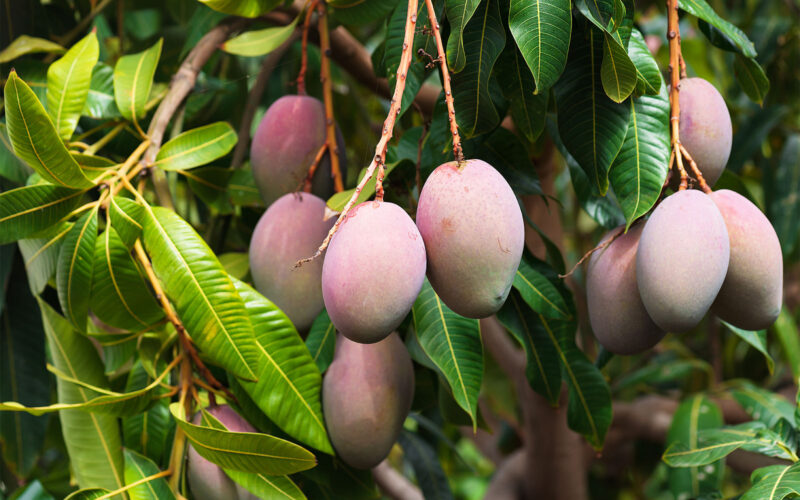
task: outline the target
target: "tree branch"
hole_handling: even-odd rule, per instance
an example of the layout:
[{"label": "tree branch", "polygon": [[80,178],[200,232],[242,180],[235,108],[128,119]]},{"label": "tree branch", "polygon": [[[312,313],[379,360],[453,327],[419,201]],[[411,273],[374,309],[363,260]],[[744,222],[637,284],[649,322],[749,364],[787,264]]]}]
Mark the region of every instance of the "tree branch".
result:
[{"label": "tree branch", "polygon": [[419,489],[401,474],[391,467],[388,462],[385,460],[372,469],[373,479],[381,491],[388,497],[394,500],[425,500]]}]

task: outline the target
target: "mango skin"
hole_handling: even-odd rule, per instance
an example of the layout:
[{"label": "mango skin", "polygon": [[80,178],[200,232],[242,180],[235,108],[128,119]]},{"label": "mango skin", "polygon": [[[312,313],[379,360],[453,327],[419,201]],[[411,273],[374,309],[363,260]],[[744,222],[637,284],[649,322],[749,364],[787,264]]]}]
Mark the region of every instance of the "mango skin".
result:
[{"label": "mango skin", "polygon": [[[236,483],[226,475],[222,468],[204,458],[189,444],[187,454],[187,477],[192,497],[197,500],[257,500],[257,497]],[[221,405],[205,408],[209,413],[220,421],[229,431],[238,432],[259,432],[230,407],[226,405]],[[202,417],[199,411],[192,420],[193,424],[200,425]]]},{"label": "mango skin", "polygon": [[730,262],[724,282],[712,307],[712,311],[722,319],[740,328],[748,330],[758,330],[768,328],[777,318],[782,307],[783,279],[783,258],[779,241],[775,231],[767,218],[755,205],[742,195],[729,190],[720,190],[712,193],[711,197],[720,211],[725,221],[730,241]]},{"label": "mango skin", "polygon": [[523,218],[515,195],[503,176],[489,164],[480,160],[467,160],[460,170],[457,162],[445,163],[434,170],[427,180],[420,195],[416,221],[425,243],[428,257],[428,277],[435,291],[448,307],[460,315],[472,318],[485,318],[498,311],[508,296],[521,258],[525,242]]},{"label": "mango skin", "polygon": [[[255,181],[262,197],[268,206],[284,194],[296,191],[304,179],[319,149],[326,141],[326,121],[323,102],[310,96],[288,95],[278,99],[270,106],[259,124],[251,144],[250,158]],[[327,151],[312,179],[312,192],[325,199],[334,193],[329,154]],[[346,158],[343,140],[337,128],[337,145],[341,171],[343,176],[346,171]]]},{"label": "mango skin", "polygon": [[351,209],[330,242],[323,265],[322,276],[322,290],[325,307],[336,329],[353,342],[372,343],[380,341],[398,327],[411,308],[423,285],[426,267],[425,246],[416,226],[406,212],[395,203],[367,201]]},{"label": "mango skin", "polygon": [[325,374],[322,391],[323,410],[330,439],[337,454],[348,465],[361,469],[368,469],[377,465],[388,455],[400,432],[411,407],[414,391],[414,372],[410,356],[397,333],[391,333],[388,337],[374,344],[362,344],[353,342],[342,336],[338,337],[334,360]]},{"label": "mango skin", "polygon": [[319,258],[294,269],[295,262],[314,254],[336,219],[324,220],[326,202],[311,193],[291,193],[282,196],[270,206],[260,219],[252,235],[249,252],[250,267],[255,285],[260,293],[275,303],[290,319],[301,333],[307,331],[323,307],[321,280],[323,259]]},{"label": "mango skin", "polygon": [[676,333],[688,331],[698,324],[711,306],[723,283],[729,264],[730,250],[728,233],[722,216],[711,198],[700,191],[686,190],[673,194],[662,201],[647,221],[640,238],[636,261],[636,276],[642,302],[653,321],[663,330]]},{"label": "mango skin", "polygon": [[[644,224],[639,223],[630,228],[628,232],[617,237],[611,244],[593,253],[589,262],[586,277],[587,302],[589,318],[595,337],[607,350],[616,354],[629,355],[640,353],[652,347],[660,341],[665,334],[653,321],[648,314],[640,297],[636,276],[636,254]],[[605,235],[602,241],[606,241],[625,227],[621,226]]]},{"label": "mango skin", "polygon": [[[725,168],[731,152],[732,142],[732,124],[727,106],[722,96],[712,84],[701,78],[685,78],[680,81],[679,95],[680,111],[680,140],[695,161],[709,186],[713,186],[720,177]],[[671,183],[676,189],[680,181],[679,173],[673,168]],[[694,177],[688,163],[684,162],[690,177]]]}]

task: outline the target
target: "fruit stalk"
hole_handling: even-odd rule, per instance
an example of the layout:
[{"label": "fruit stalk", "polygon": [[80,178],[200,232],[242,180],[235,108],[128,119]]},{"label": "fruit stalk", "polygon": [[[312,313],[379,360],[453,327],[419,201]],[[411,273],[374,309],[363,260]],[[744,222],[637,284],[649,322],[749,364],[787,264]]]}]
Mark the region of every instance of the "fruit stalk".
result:
[{"label": "fruit stalk", "polygon": [[442,72],[443,85],[448,112],[448,118],[453,141],[453,146],[454,158],[460,165],[464,161],[464,157],[458,128],[454,106],[454,100],[451,89],[449,72],[447,66],[446,53],[442,41],[439,24],[436,15],[432,0],[425,0],[432,31],[436,42],[438,56],[436,61],[438,61]]},{"label": "fruit stalk", "polygon": [[405,86],[406,75],[410,66],[413,40],[417,18],[416,14],[418,4],[418,0],[408,0],[408,6],[402,53],[398,68],[394,93],[392,97],[388,114],[383,126],[381,137],[376,147],[375,154],[363,177],[340,214],[336,222],[313,256],[298,261],[294,267],[298,267],[305,263],[313,260],[322,254],[329,244],[331,239],[338,229],[350,210],[354,205],[363,189],[375,173],[376,169],[380,168],[376,181],[376,200],[382,201],[383,195],[382,179],[383,175],[383,167],[388,143],[392,136],[395,120],[399,113]]},{"label": "fruit stalk", "polygon": [[310,21],[318,1],[314,0],[309,4],[307,9],[302,31],[301,54],[301,65],[297,80],[297,93],[300,95],[306,95],[305,80],[305,75],[307,67],[307,53],[308,37],[310,26]]},{"label": "fruit stalk", "polygon": [[316,2],[319,15],[318,27],[320,36],[320,46],[322,54],[321,61],[321,81],[323,85],[323,91],[326,121],[326,142],[331,164],[331,172],[334,182],[334,189],[337,193],[343,191],[342,175],[340,170],[338,144],[336,138],[336,127],[335,123],[333,105],[332,82],[330,64],[331,55],[330,38],[326,6],[324,2]]}]

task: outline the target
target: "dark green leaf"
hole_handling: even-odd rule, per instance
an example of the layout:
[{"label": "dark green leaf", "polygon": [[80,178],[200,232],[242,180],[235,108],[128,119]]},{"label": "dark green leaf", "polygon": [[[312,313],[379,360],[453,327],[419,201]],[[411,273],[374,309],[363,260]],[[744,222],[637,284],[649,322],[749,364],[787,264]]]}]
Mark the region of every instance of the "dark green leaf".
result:
[{"label": "dark green leaf", "polygon": [[533,78],[516,44],[508,43],[502,53],[495,71],[504,76],[498,79],[502,87],[504,97],[510,101],[510,111],[515,127],[531,142],[535,142],[545,127],[549,92],[545,91],[537,94]]},{"label": "dark green leaf", "polygon": [[[150,459],[131,450],[127,449],[124,452],[124,475],[126,484],[131,484],[154,475],[161,472],[156,464],[153,463]],[[167,500],[174,499],[175,495],[164,477],[160,477],[140,484],[128,490],[128,494],[132,500]]]},{"label": "dark green leaf", "polygon": [[636,95],[659,95],[662,87],[662,79],[659,67],[655,59],[647,46],[643,36],[639,30],[633,28],[628,46],[628,54],[635,66],[637,79],[636,87],[635,91]]},{"label": "dark green leaf", "polygon": [[782,418],[793,422],[795,411],[795,406],[783,397],[777,394],[759,387],[747,381],[742,383],[740,387],[732,389],[731,393],[736,400],[749,415],[755,420],[761,421],[767,426],[771,428],[775,426]]},{"label": "dark green leaf", "polygon": [[758,109],[754,114],[745,118],[733,137],[733,145],[727,166],[727,170],[737,173],[741,171],[745,163],[749,160],[760,150],[765,139],[772,129],[776,127],[787,112],[787,108],[776,106],[771,106],[762,109]]},{"label": "dark green leaf", "polygon": [[0,194],[0,245],[29,237],[52,226],[81,203],[81,195],[86,191],[44,184],[17,188]]},{"label": "dark green leaf", "polygon": [[535,311],[547,317],[567,319],[571,317],[571,313],[564,298],[553,283],[533,265],[523,258],[516,273],[513,284],[514,288],[518,290],[524,301]]},{"label": "dark green leaf", "polygon": [[144,211],[143,206],[129,199],[119,196],[115,196],[110,199],[108,210],[112,227],[116,230],[117,234],[128,249],[133,248],[134,243],[140,236],[142,232]]},{"label": "dark green leaf", "polygon": [[3,177],[18,185],[25,184],[27,179],[33,171],[14,153],[7,131],[6,125],[0,122],[0,177]]},{"label": "dark green leaf", "polygon": [[[162,463],[162,458],[169,452],[170,446],[168,438],[174,427],[174,422],[169,411],[169,402],[165,399],[160,399],[149,409],[142,413],[122,417],[122,428],[125,447],[150,457],[158,463]],[[125,392],[132,392],[143,388],[152,383],[152,379],[147,373],[141,361],[137,360],[129,373],[125,388]]]},{"label": "dark green leaf", "polygon": [[116,104],[114,93],[114,69],[111,67],[102,63],[98,63],[93,70],[88,94],[85,105],[81,114],[88,116],[95,119],[110,119],[119,118],[120,114]]},{"label": "dark green leaf", "polygon": [[796,196],[800,189],[800,132],[788,136],[785,142],[776,167],[768,169],[765,176],[767,196],[766,211],[768,216],[776,231],[781,243],[781,247],[784,255],[790,255],[794,248],[800,235],[800,199]]},{"label": "dark green leaf", "polygon": [[507,181],[517,195],[529,195],[542,194],[541,187],[534,166],[531,161],[526,147],[516,135],[504,128],[499,127],[487,136],[483,136],[462,142],[465,155],[469,158],[477,158],[485,161],[497,169]]},{"label": "dark green leaf", "polygon": [[330,365],[333,359],[335,349],[336,337],[336,331],[327,313],[324,309],[314,321],[311,327],[305,342],[310,353],[320,372],[324,373]]},{"label": "dark green leaf", "polygon": [[729,38],[738,47],[742,54],[748,57],[756,57],[756,52],[753,44],[744,33],[738,28],[718,15],[705,0],[679,0],[679,7],[683,10],[707,22],[719,30]]},{"label": "dark green leaf", "polygon": [[800,463],[796,463],[788,466],[784,465],[774,465],[760,468],[754,471],[751,476],[751,481],[752,487],[740,497],[740,500],[782,500],[788,497],[795,497],[800,496]]},{"label": "dark green leaf", "polygon": [[387,18],[394,8],[403,3],[396,0],[373,0],[361,2],[349,0],[333,0],[327,4],[332,7],[333,13],[337,21],[349,25],[360,25],[369,23]]},{"label": "dark green leaf", "polygon": [[763,104],[764,99],[770,88],[770,82],[764,71],[755,58],[742,56],[741,54],[736,54],[733,67],[737,80],[744,91],[750,99],[759,104]]},{"label": "dark green leaf", "polygon": [[637,83],[636,67],[630,58],[625,47],[619,44],[613,34],[603,33],[603,60],[601,66],[601,79],[605,92],[614,102],[621,103],[633,93]]},{"label": "dark green leaf", "polygon": [[66,316],[79,331],[86,331],[92,277],[94,265],[95,248],[97,236],[97,208],[93,208],[79,218],[75,224],[66,235],[60,250],[56,272],[56,279],[59,301]]},{"label": "dark green leaf", "polygon": [[19,240],[18,244],[25,261],[25,266],[31,291],[36,295],[41,294],[48,282],[54,275],[57,265],[60,248],[64,238],[72,226],[71,222],[62,224],[48,229],[41,238]]},{"label": "dark green leaf", "polygon": [[228,469],[224,472],[246,490],[261,498],[301,499],[305,499],[306,497],[293,481],[288,476],[269,476],[262,473],[252,473]]},{"label": "dark green leaf", "polygon": [[480,4],[480,0],[446,0],[445,4],[446,8],[446,16],[450,25],[451,32],[447,40],[446,52],[448,65],[452,72],[457,73],[463,70],[467,62],[466,53],[462,34],[467,24]]},{"label": "dark green leaf", "polygon": [[726,322],[721,321],[724,326],[764,355],[770,375],[774,370],[774,362],[767,349],[767,341],[766,330],[754,331],[748,331],[734,326]]},{"label": "dark green leaf", "polygon": [[572,21],[570,0],[511,0],[508,24],[515,40],[535,80],[538,92],[542,93],[554,85],[565,68],[569,49]]},{"label": "dark green leaf", "polygon": [[454,498],[450,488],[447,477],[440,463],[435,449],[418,435],[405,430],[398,436],[398,442],[403,449],[405,458],[413,469],[422,493],[426,500],[445,500]]},{"label": "dark green leaf", "polygon": [[725,427],[718,430],[708,430],[699,432],[696,443],[692,444],[685,442],[674,443],[668,447],[662,458],[668,464],[674,467],[689,467],[710,464],[724,457],[739,448],[771,456],[798,461],[793,451],[787,447],[778,434],[770,430],[761,422],[750,422],[733,426]]}]

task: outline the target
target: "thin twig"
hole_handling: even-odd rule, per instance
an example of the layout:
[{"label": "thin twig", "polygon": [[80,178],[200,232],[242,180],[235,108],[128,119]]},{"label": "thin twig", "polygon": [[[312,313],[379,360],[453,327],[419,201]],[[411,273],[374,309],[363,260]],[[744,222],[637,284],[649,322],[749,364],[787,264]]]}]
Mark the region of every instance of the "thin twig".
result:
[{"label": "thin twig", "polygon": [[311,192],[313,178],[320,163],[325,154],[328,149],[328,144],[326,140],[319,149],[305,178],[301,183],[297,190],[301,189],[305,192]]},{"label": "thin twig", "polygon": [[[416,13],[418,4],[417,0],[409,0],[402,53],[398,67],[394,94],[391,100],[390,108],[382,130],[382,135],[376,147],[375,154],[362,179],[357,186],[352,196],[343,209],[337,220],[314,255],[299,261],[294,265],[297,267],[318,257],[327,247],[331,239],[342,223],[368,181],[375,173],[376,168],[384,163],[387,146],[392,135],[396,117],[399,113],[407,74],[411,61],[412,46],[417,18]],[[377,183],[381,180],[379,176],[376,180],[376,200],[381,199],[377,196],[383,188]]]},{"label": "thin twig", "polygon": [[301,55],[301,64],[299,73],[297,79],[297,93],[300,95],[306,95],[305,76],[307,68],[307,60],[308,62],[307,50],[308,38],[310,26],[310,22],[317,5],[317,0],[313,0],[307,7],[306,15],[302,30]]},{"label": "thin twig", "polygon": [[624,233],[624,227],[621,227],[614,235],[606,239],[583,255],[579,261],[573,266],[570,271],[565,274],[559,274],[559,278],[564,278],[568,277],[574,273],[581,264],[595,252],[600,250],[608,246],[616,239]]},{"label": "thin twig", "polygon": [[331,55],[330,38],[328,23],[327,10],[324,2],[318,2],[317,7],[319,14],[318,28],[320,35],[321,61],[320,76],[323,87],[323,92],[326,121],[326,140],[331,166],[331,175],[334,181],[334,189],[337,193],[343,191],[343,184],[339,161],[338,144],[336,138],[336,125],[334,117],[332,86],[332,80],[330,64]]},{"label": "thin twig", "polygon": [[683,159],[687,161],[692,171],[695,175],[701,188],[705,193],[710,194],[712,191],[705,180],[700,170],[695,161],[683,145],[679,143],[679,147],[683,157]]}]

